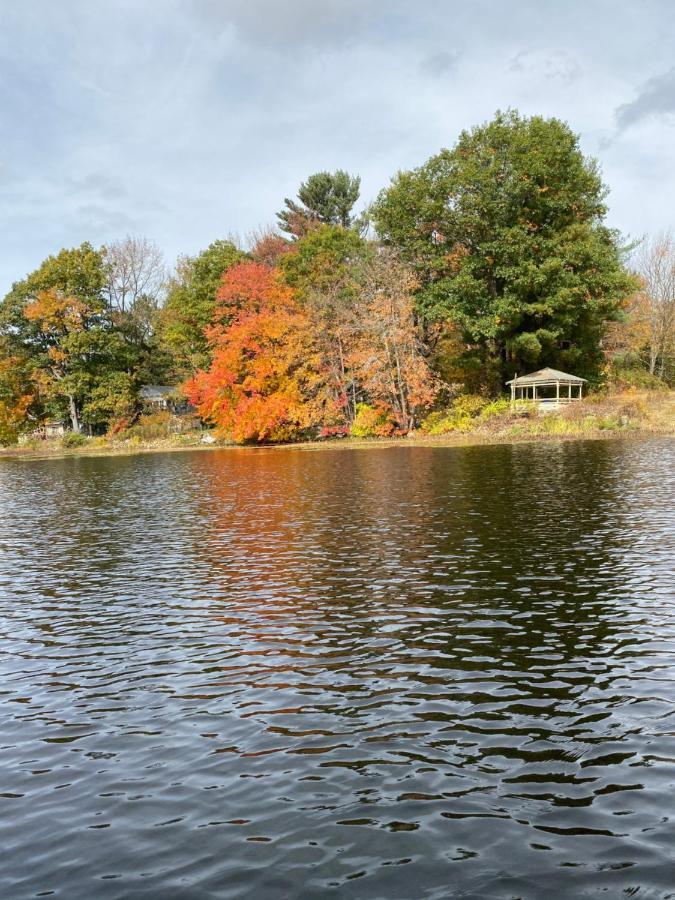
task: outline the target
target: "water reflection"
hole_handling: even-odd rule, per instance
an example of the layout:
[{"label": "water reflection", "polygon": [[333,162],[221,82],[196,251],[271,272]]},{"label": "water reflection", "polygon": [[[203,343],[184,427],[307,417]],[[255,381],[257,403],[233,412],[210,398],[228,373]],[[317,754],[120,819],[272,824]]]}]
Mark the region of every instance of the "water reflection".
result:
[{"label": "water reflection", "polygon": [[666,440],[643,443],[578,443],[457,449],[400,448],[359,452],[237,451],[0,466],[0,600],[3,727],[0,838],[13,850],[0,887],[10,897],[60,889],[69,896],[316,896],[336,890],[353,897],[541,896],[554,878],[559,898],[601,891],[659,895],[670,887],[675,830],[668,798],[675,776],[674,625],[671,570],[673,543],[673,446]]}]

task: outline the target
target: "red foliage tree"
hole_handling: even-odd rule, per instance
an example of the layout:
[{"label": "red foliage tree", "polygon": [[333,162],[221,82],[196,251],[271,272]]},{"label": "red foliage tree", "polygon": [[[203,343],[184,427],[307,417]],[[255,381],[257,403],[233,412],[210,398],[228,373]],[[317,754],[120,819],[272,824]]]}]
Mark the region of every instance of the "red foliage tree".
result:
[{"label": "red foliage tree", "polygon": [[338,412],[327,388],[320,349],[316,344],[311,321],[296,301],[293,290],[281,282],[275,272],[267,266],[253,262],[244,262],[232,268],[224,275],[218,298],[214,324],[205,331],[213,352],[213,361],[208,371],[201,370],[185,385],[185,392],[202,417],[239,442],[284,441],[298,436],[311,427],[334,421]]}]

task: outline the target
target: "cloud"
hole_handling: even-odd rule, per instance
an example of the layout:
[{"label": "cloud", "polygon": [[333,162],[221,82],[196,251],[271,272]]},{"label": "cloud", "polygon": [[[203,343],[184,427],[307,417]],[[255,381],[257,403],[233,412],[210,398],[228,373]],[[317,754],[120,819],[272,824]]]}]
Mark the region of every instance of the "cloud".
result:
[{"label": "cloud", "polygon": [[291,47],[322,49],[339,47],[353,40],[367,28],[380,7],[376,0],[292,0],[279,0],[271,3],[267,0],[189,0],[184,5],[186,11],[195,13],[207,27],[223,29],[232,28],[238,37],[250,45],[258,45],[275,51],[286,52]]},{"label": "cloud", "polygon": [[83,176],[77,177],[66,177],[65,182],[68,190],[74,193],[89,196],[94,196],[103,201],[112,202],[125,198],[128,192],[121,180],[105,173],[97,172],[91,172]]},{"label": "cloud", "polygon": [[566,83],[570,83],[576,80],[581,76],[583,69],[577,58],[566,50],[528,50],[519,52],[510,60],[509,70],[513,72],[521,72],[531,76],[537,76]]},{"label": "cloud", "polygon": [[455,68],[460,57],[460,53],[451,51],[439,51],[426,56],[423,60],[420,66],[421,72],[426,75],[437,76],[441,76],[446,74]]},{"label": "cloud", "polygon": [[619,130],[624,130],[648,118],[659,117],[668,119],[675,114],[675,66],[663,74],[649,79],[643,86],[635,99],[618,107],[615,111],[615,118]]},{"label": "cloud", "polygon": [[86,232],[88,231],[99,235],[108,234],[120,234],[138,230],[138,221],[132,216],[123,211],[112,209],[108,206],[94,203],[89,203],[78,206],[73,217],[75,224]]}]

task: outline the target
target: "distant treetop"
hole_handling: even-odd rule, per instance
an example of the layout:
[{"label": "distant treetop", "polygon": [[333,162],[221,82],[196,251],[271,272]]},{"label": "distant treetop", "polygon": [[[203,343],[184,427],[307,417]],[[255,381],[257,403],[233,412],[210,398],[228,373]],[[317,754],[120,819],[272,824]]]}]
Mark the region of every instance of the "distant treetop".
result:
[{"label": "distant treetop", "polygon": [[330,224],[350,228],[354,222],[352,210],[359,197],[360,189],[360,177],[351,175],[343,170],[338,170],[333,173],[319,172],[309,176],[300,186],[297,194],[300,203],[285,197],[285,208],[277,214],[280,229],[296,237],[302,236],[316,224]]}]

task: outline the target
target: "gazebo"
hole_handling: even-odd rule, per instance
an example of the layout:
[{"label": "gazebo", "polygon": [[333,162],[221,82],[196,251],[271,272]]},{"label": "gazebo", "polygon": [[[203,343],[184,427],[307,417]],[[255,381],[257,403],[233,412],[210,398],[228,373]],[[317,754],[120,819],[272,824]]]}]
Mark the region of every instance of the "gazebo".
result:
[{"label": "gazebo", "polygon": [[529,374],[514,378],[507,382],[511,389],[511,402],[515,404],[518,401],[530,400],[546,406],[555,404],[566,403],[582,399],[583,389],[586,379],[550,368],[545,368]]}]

